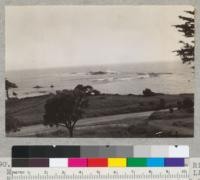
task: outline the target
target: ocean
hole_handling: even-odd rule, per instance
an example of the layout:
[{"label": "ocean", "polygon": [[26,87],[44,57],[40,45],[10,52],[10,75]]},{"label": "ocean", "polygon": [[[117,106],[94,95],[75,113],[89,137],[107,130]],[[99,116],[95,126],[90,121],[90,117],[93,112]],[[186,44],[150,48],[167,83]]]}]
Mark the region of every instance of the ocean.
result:
[{"label": "ocean", "polygon": [[[124,64],[105,65],[97,66],[66,67],[46,69],[24,70],[6,71],[6,77],[8,80],[17,84],[18,88],[9,90],[10,96],[12,96],[13,92],[17,93],[19,98],[29,97],[42,95],[44,94],[55,93],[56,90],[69,89],[73,89],[76,85],[81,84],[86,85],[90,85],[102,93],[119,94],[142,94],[142,92],[145,88],[149,88],[154,92],[171,94],[190,93],[194,93],[194,70],[189,67],[189,65],[183,64],[177,60],[173,62],[162,62],[146,63]],[[36,86],[41,88],[35,88]]]}]

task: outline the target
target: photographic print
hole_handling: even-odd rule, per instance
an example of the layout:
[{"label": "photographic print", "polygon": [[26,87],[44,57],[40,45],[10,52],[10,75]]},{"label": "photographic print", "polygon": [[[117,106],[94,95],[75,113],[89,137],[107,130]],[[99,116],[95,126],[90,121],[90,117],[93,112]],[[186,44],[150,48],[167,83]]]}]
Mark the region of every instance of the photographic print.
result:
[{"label": "photographic print", "polygon": [[66,6],[6,6],[5,23],[6,55],[5,59],[6,69],[5,77],[6,129],[6,137],[27,137],[104,138],[132,138],[193,137],[194,131],[194,53],[195,43],[194,38],[195,20],[195,12],[193,6],[88,6]]}]

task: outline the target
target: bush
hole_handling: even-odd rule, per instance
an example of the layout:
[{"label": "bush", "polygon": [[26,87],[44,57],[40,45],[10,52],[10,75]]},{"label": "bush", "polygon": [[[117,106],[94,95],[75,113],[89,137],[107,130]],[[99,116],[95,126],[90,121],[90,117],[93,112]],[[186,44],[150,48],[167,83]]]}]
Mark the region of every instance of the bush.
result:
[{"label": "bush", "polygon": [[165,99],[161,98],[159,104],[159,109],[164,109],[166,107],[166,103]]},{"label": "bush", "polygon": [[181,110],[182,108],[182,102],[178,100],[177,101],[177,106],[178,110]]},{"label": "bush", "polygon": [[194,107],[194,102],[189,98],[184,98],[183,103],[182,101],[182,105],[183,109],[189,109]]},{"label": "bush", "polygon": [[92,93],[92,95],[96,96],[101,95],[101,92],[97,90],[94,89]]},{"label": "bush", "polygon": [[6,114],[6,132],[15,131],[19,130],[19,126],[20,126],[18,119],[15,118],[7,113]]},{"label": "bush", "polygon": [[156,94],[150,90],[152,89],[145,88],[147,89],[143,90],[143,95],[147,97],[152,96],[154,96]]},{"label": "bush", "polygon": [[169,112],[172,113],[174,112],[174,110],[172,106],[170,104],[169,108]]}]

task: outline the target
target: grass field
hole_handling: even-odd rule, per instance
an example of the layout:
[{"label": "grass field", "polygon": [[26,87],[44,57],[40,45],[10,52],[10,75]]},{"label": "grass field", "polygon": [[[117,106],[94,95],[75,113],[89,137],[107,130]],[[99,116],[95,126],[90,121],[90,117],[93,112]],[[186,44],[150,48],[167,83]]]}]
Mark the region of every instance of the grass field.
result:
[{"label": "grass field", "polygon": [[[89,107],[85,111],[84,118],[89,117],[98,117],[108,115],[112,115],[129,113],[146,111],[155,110],[159,109],[160,103],[160,99],[164,99],[166,103],[165,104],[166,109],[168,106],[175,107],[177,106],[177,100],[182,100],[187,97],[191,98],[193,101],[193,94],[171,95],[157,95],[149,97],[145,97],[141,95],[122,95],[102,94],[104,95],[92,96],[89,97]],[[14,100],[10,100],[6,102],[6,113],[11,116],[15,118],[19,121],[19,126],[28,126],[36,124],[40,124],[43,123],[44,107],[45,103],[47,99],[51,98],[51,95],[45,95],[43,96],[26,98],[22,99]]]}]

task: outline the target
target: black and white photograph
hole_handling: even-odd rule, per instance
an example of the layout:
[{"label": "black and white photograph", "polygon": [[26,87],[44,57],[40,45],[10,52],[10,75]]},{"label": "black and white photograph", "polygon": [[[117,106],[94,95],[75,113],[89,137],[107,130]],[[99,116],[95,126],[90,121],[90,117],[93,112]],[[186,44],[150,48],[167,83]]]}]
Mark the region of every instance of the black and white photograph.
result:
[{"label": "black and white photograph", "polygon": [[180,5],[171,6],[167,5],[97,5],[46,5],[26,6],[6,6],[5,11],[5,99],[6,109],[5,128],[7,137],[70,138],[179,138],[194,136],[194,129],[195,55],[195,11],[192,6]]}]

